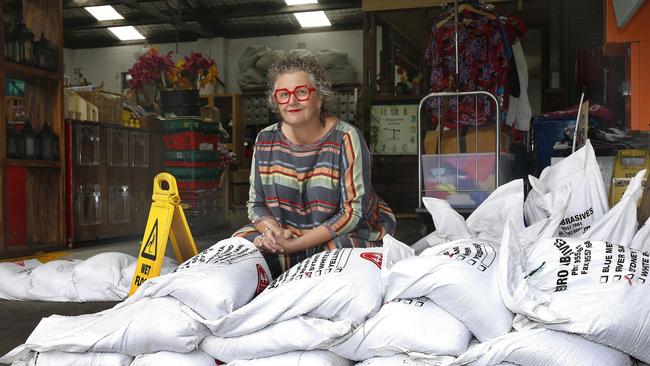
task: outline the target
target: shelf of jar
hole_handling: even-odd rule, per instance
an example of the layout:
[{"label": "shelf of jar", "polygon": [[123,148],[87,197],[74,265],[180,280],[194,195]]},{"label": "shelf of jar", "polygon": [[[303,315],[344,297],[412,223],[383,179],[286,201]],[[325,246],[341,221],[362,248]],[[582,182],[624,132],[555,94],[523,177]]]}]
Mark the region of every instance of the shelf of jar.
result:
[{"label": "shelf of jar", "polygon": [[16,166],[34,167],[41,168],[61,168],[62,166],[61,161],[44,160],[39,160],[17,159],[5,159],[5,164]]},{"label": "shelf of jar", "polygon": [[5,77],[21,80],[38,80],[42,79],[59,80],[60,76],[58,71],[54,71],[46,70],[30,66],[7,61],[4,61]]}]

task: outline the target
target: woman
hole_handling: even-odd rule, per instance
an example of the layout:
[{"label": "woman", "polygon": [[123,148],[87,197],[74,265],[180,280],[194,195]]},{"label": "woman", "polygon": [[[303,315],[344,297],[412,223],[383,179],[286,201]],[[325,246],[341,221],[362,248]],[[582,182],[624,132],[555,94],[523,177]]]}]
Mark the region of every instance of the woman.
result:
[{"label": "woman", "polygon": [[348,123],[327,115],[332,92],[324,70],[313,57],[281,59],[270,68],[267,78],[267,104],[279,116],[281,121],[262,130],[257,137],[251,168],[248,214],[251,223],[232,235],[250,239],[264,254],[274,277],[316,252],[344,247],[364,247],[381,246],[383,235],[394,233],[395,219],[389,207],[376,194],[370,182],[371,155],[358,129]]}]

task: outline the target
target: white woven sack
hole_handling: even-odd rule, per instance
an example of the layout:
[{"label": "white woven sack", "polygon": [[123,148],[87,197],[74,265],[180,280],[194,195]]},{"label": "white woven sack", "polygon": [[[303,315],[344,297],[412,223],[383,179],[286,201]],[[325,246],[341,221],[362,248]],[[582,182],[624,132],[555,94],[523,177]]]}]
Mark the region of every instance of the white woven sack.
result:
[{"label": "white woven sack", "polygon": [[172,296],[191,309],[195,314],[189,314],[200,321],[219,319],[246,304],[256,295],[262,291],[271,281],[271,275],[265,260],[258,249],[249,241],[242,238],[229,238],[224,239],[178,266],[172,273],[147,280],[136,292],[135,297],[144,296],[153,297]]},{"label": "white woven sack", "polygon": [[[236,337],[253,333],[270,325],[305,315],[333,321],[348,320],[357,325],[376,313],[382,305],[383,289],[380,270],[383,260],[395,261],[388,256],[384,258],[384,248],[345,248],[318,253],[297,264],[274,280],[262,293],[245,306],[215,321],[204,321],[214,335],[222,337]],[[394,255],[399,255],[399,250],[393,250]],[[398,244],[409,249],[404,244]]]},{"label": "white woven sack", "polygon": [[634,249],[641,251],[650,251],[650,217],[646,222],[638,231],[635,235],[630,246],[633,250]]},{"label": "white woven sack", "polygon": [[255,67],[256,62],[264,55],[271,51],[269,47],[265,45],[253,45],[248,47],[240,57],[238,61],[239,71],[241,73],[245,72],[245,71]]},{"label": "white woven sack", "polygon": [[227,338],[210,335],[201,343],[200,348],[205,353],[222,362],[228,362],[238,359],[254,359],[263,358],[295,351],[322,349],[328,349],[341,338],[351,333],[353,329],[352,322],[348,320],[333,321],[306,316],[301,316],[272,324],[258,331],[245,335]]},{"label": "white woven sack", "polygon": [[112,308],[98,313],[75,316],[59,316],[55,315],[42,319],[23,345],[18,346],[0,359],[0,363],[24,360],[29,351],[45,352],[54,350],[70,352],[107,352],[120,353],[134,356],[166,350],[175,352],[186,353],[196,349],[209,332],[201,323],[190,318],[181,308],[179,301],[171,297],[153,298],[145,297],[132,301],[132,297]]},{"label": "white woven sack", "polygon": [[382,306],[379,312],[354,331],[352,335],[344,341],[330,348],[331,351],[347,359],[359,361],[378,356],[390,356],[395,354],[424,355],[431,357],[439,355],[457,356],[466,351],[471,335],[469,329],[461,322],[425,297],[414,299],[396,299]]},{"label": "white woven sack", "polygon": [[595,343],[577,335],[543,329],[535,329],[521,332],[513,332],[472,347],[464,354],[455,360],[451,365],[485,366],[502,365],[504,361],[518,365],[537,366],[631,366],[631,358],[622,352],[601,344]]},{"label": "white woven sack", "polygon": [[91,301],[122,301],[128,294],[130,286],[123,286],[121,279],[121,273],[124,268],[137,261],[135,257],[124,253],[112,252],[108,252],[95,255],[76,265],[73,269],[73,281],[80,301],[84,302]]},{"label": "white woven sack", "polygon": [[588,231],[576,237],[584,239],[606,241],[629,247],[632,243],[638,227],[637,214],[637,203],[643,193],[643,189],[642,185],[646,170],[640,170],[635,177],[631,179],[628,186],[619,202],[601,217],[594,221],[592,226]]},{"label": "white woven sack", "polygon": [[499,295],[497,280],[497,254],[492,244],[469,239],[461,239],[427,249],[420,256],[406,258],[396,263],[386,272],[385,285],[385,301],[391,301],[397,298],[409,298],[426,297],[458,319],[480,340],[484,341],[508,333],[511,329],[513,315],[505,306]]},{"label": "white woven sack", "polygon": [[215,360],[211,357],[203,352],[197,350],[189,353],[180,353],[164,351],[138,356],[133,361],[130,366],[215,366]]},{"label": "white woven sack", "polygon": [[430,359],[415,358],[404,354],[398,354],[396,355],[370,358],[356,364],[358,366],[393,366],[397,365],[402,366],[443,366],[447,365],[454,360],[454,357],[446,356],[448,357],[441,357]]},{"label": "white woven sack", "polygon": [[80,301],[73,279],[73,271],[74,267],[84,261],[73,259],[67,259],[65,260],[56,260],[45,263],[33,269],[31,273],[31,287],[29,290],[29,298],[33,300],[59,302],[76,302]]},{"label": "white woven sack", "polygon": [[24,365],[35,366],[129,366],[134,357],[117,353],[103,353],[95,352],[77,353],[57,351],[48,351],[43,353],[35,352],[31,352],[27,360],[23,362]]},{"label": "white woven sack", "polygon": [[479,238],[483,241],[488,241],[498,244],[501,238],[506,219],[510,217],[513,222],[518,222],[522,231],[524,227],[523,212],[522,206],[524,201],[523,180],[519,179],[508,183],[499,187],[487,197],[485,201],[468,217],[467,221],[451,207],[449,203],[445,200],[428,197],[423,197],[423,203],[431,216],[436,230],[418,241],[412,247],[418,255],[427,248],[451,241],[460,239]]},{"label": "white woven sack", "polygon": [[556,190],[567,184],[571,186],[571,199],[564,217],[561,222],[559,232],[560,236],[575,236],[584,233],[591,227],[593,222],[606,213],[608,209],[607,198],[603,179],[595,155],[593,148],[588,139],[585,146],[556,164],[545,168],[538,179],[529,176],[532,188],[524,204],[524,213],[526,221],[530,226],[548,216],[548,212],[544,210],[542,201],[545,194]]},{"label": "white woven sack", "polygon": [[310,351],[296,351],[270,357],[250,360],[236,360],[226,364],[229,366],[307,366],[349,366],[354,365],[352,361],[346,360],[328,351],[322,350],[314,350]]},{"label": "white woven sack", "polygon": [[31,276],[33,269],[43,264],[35,259],[30,259],[28,260],[20,260],[12,262],[8,262],[0,263],[0,299],[11,300],[30,300]]},{"label": "white woven sack", "polygon": [[531,246],[521,244],[511,230],[507,229],[504,235],[499,261],[499,288],[505,304],[513,311],[519,314],[515,319],[514,326],[518,329],[526,329],[541,324],[546,328],[579,334],[590,340],[616,348],[645,362],[650,361],[650,307],[643,305],[650,296],[648,276],[650,271],[650,253],[637,251],[611,243],[570,238],[550,238],[538,240]]}]

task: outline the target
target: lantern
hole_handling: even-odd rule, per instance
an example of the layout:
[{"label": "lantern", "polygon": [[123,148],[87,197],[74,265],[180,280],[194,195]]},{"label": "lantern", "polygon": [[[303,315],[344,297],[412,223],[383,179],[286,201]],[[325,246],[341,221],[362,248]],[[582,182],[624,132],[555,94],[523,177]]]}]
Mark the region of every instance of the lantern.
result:
[{"label": "lantern", "polygon": [[35,47],[35,65],[40,68],[51,70],[56,70],[56,62],[55,57],[56,51],[53,45],[50,41],[45,38],[43,32],[41,32],[40,40],[36,42]]},{"label": "lantern", "polygon": [[24,151],[25,159],[40,159],[42,155],[41,150],[40,138],[32,127],[28,119],[22,131],[22,135],[24,139],[25,149]]},{"label": "lantern", "polygon": [[15,45],[13,31],[12,29],[8,27],[8,22],[5,22],[4,29],[4,49],[5,59],[8,61],[15,62]]},{"label": "lantern", "polygon": [[24,150],[25,146],[23,137],[11,124],[7,123],[6,125],[7,153],[7,158],[14,159],[20,159],[24,158]]},{"label": "lantern", "polygon": [[44,125],[38,134],[41,146],[42,158],[44,160],[58,160],[58,138],[49,126],[46,120]]}]

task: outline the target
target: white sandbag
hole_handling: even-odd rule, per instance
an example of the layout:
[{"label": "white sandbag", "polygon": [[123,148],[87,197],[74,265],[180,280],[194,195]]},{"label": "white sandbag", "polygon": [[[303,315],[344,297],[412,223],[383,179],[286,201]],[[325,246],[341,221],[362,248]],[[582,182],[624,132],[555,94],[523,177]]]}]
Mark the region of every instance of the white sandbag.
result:
[{"label": "white sandbag", "polygon": [[467,221],[451,207],[449,203],[445,200],[428,197],[423,197],[423,203],[432,218],[436,230],[418,241],[412,247],[418,255],[427,248],[451,241],[460,239],[479,238],[483,241],[488,241],[499,244],[501,238],[506,219],[512,217],[513,222],[518,222],[520,229],[524,229],[523,211],[522,206],[524,201],[523,180],[519,179],[508,183],[499,187],[487,197],[485,201],[468,217]]},{"label": "white sandbag", "polygon": [[255,67],[256,62],[264,55],[271,51],[269,47],[265,45],[252,45],[247,48],[239,59],[238,64],[240,73]]},{"label": "white sandbag", "polygon": [[210,335],[201,343],[200,349],[207,354],[223,362],[228,362],[238,359],[258,359],[286,353],[294,351],[322,349],[328,349],[341,338],[349,334],[354,329],[350,320],[333,321],[306,316],[300,316],[288,320],[272,324],[258,331],[237,337],[226,338]]},{"label": "white sandbag", "polygon": [[650,251],[650,217],[646,222],[638,231],[635,235],[630,246],[633,250],[634,249],[641,251]]},{"label": "white sandbag", "polygon": [[73,278],[73,271],[74,267],[84,261],[73,259],[67,259],[65,260],[56,260],[45,263],[33,269],[31,273],[31,287],[29,291],[29,298],[34,300],[60,302],[76,302],[80,301]]},{"label": "white sandbag", "polygon": [[314,57],[315,55],[313,51],[309,49],[292,49],[288,51],[288,57],[291,58],[299,58],[310,57]]},{"label": "white sandbag", "polygon": [[547,193],[556,190],[565,185],[569,184],[571,188],[571,199],[564,218],[561,223],[559,232],[560,236],[572,236],[579,235],[585,232],[591,227],[593,222],[605,214],[608,210],[607,197],[602,176],[597,162],[593,148],[588,139],[585,146],[556,164],[548,167],[543,170],[538,180],[533,177],[529,177],[532,187],[524,204],[524,213],[527,224],[531,225],[548,216],[539,201]]},{"label": "white sandbag", "polygon": [[397,365],[402,366],[438,366],[447,365],[454,360],[454,357],[439,357],[432,359],[426,359],[416,358],[406,355],[399,354],[385,357],[375,357],[367,359],[362,362],[355,364],[358,366],[393,366]]},{"label": "white sandbag", "polygon": [[28,260],[21,260],[10,262],[4,262],[0,263],[0,299],[11,300],[30,300],[31,277],[32,270],[43,263],[35,259],[30,259]]},{"label": "white sandbag", "polygon": [[137,299],[130,298],[110,309],[94,314],[75,316],[59,316],[55,315],[42,319],[23,345],[18,346],[0,359],[0,363],[22,360],[27,356],[28,351],[42,352],[56,350],[70,352],[109,352],[120,353],[134,356],[166,350],[176,352],[185,353],[195,350],[209,332],[201,323],[190,318],[181,308],[179,301],[171,297],[154,298],[145,297]]},{"label": "white sandbag", "polygon": [[[223,337],[235,337],[253,333],[273,324],[304,315],[335,321],[348,320],[358,325],[377,312],[382,304],[383,296],[380,270],[386,241],[383,248],[346,248],[318,253],[300,262],[274,280],[265,290],[248,304],[216,321],[201,320],[209,327],[213,334]],[[390,255],[399,255],[404,251],[392,250]],[[402,243],[390,243],[389,245],[405,247]],[[388,258],[389,263],[397,260]]]},{"label": "white sandbag", "polygon": [[242,238],[228,238],[219,242],[178,266],[172,273],[147,280],[137,291],[136,296],[160,297],[165,296],[172,296],[188,307],[202,318],[213,320],[219,319],[246,304],[256,295],[260,293],[271,281],[271,275],[265,260],[259,250],[249,241]]},{"label": "white sandbag", "polygon": [[469,239],[461,239],[427,249],[420,256],[406,258],[398,262],[388,270],[385,281],[385,301],[391,301],[397,298],[407,298],[426,297],[458,319],[480,340],[484,341],[508,333],[511,329],[512,314],[505,306],[499,295],[497,280],[497,253],[491,244]]},{"label": "white sandbag", "polygon": [[601,217],[593,222],[592,226],[588,231],[576,237],[584,239],[606,241],[628,247],[632,244],[633,238],[637,231],[638,222],[637,219],[637,203],[643,192],[642,184],[647,170],[641,170],[631,180],[620,201],[605,214]]},{"label": "white sandbag", "polygon": [[[130,290],[133,280],[135,274],[135,270],[137,265],[137,260],[124,267],[121,272],[120,287],[126,288]],[[165,257],[160,272],[160,277],[171,272],[178,266],[176,259],[168,257]]]},{"label": "white sandbag", "polygon": [[270,357],[250,360],[236,360],[226,364],[229,366],[307,366],[350,366],[354,364],[352,361],[346,360],[328,351],[322,350],[314,350],[310,351],[296,351]]},{"label": "white sandbag", "polygon": [[337,66],[327,69],[327,74],[332,84],[333,85],[337,85],[349,83],[354,83],[356,80],[356,71],[354,67],[350,65],[340,65],[342,66]]},{"label": "white sandbag", "polygon": [[73,271],[73,280],[79,300],[83,302],[90,301],[122,301],[128,294],[130,286],[123,286],[121,282],[121,274],[122,270],[132,263],[136,262],[137,258],[128,254],[115,252],[108,252],[95,255],[74,266]]},{"label": "white sandbag", "polygon": [[267,53],[258,59],[254,67],[264,75],[266,75],[269,69],[273,64],[281,59],[286,56],[286,51],[282,50],[272,50]]},{"label": "white sandbag", "polygon": [[543,329],[535,329],[522,332],[513,332],[472,347],[464,354],[455,360],[452,365],[485,366],[501,365],[506,361],[517,365],[534,366],[630,366],[632,362],[629,356],[619,351],[601,344],[595,343],[577,335]]},{"label": "white sandbag", "polygon": [[329,69],[337,66],[348,65],[348,54],[342,51],[330,49],[324,49],[317,52],[316,56],[320,65],[326,69]]},{"label": "white sandbag", "polygon": [[46,352],[31,352],[25,362],[24,360],[25,365],[36,366],[129,366],[134,357],[117,353],[105,353],[95,352],[77,353],[57,351],[48,351]]},{"label": "white sandbag", "polygon": [[524,184],[522,179],[517,179],[500,186],[491,193],[476,209],[466,220],[467,227],[472,237],[496,243],[500,242],[508,218],[518,232],[525,228],[523,211],[524,195]]},{"label": "white sandbag", "polygon": [[140,355],[135,358],[130,366],[215,366],[215,360],[211,357],[203,352],[197,350],[189,353],[180,353],[164,351],[158,352],[152,354]]},{"label": "white sandbag", "polygon": [[251,68],[239,74],[238,83],[241,89],[244,90],[256,87],[263,86],[265,82],[265,76],[258,70],[254,68]]},{"label": "white sandbag", "polygon": [[644,305],[650,296],[650,288],[647,283],[650,270],[650,252],[641,252],[607,242],[583,240],[574,238],[550,238],[537,240],[532,246],[522,245],[511,229],[505,229],[499,260],[499,288],[505,304],[513,311],[519,314],[515,319],[514,325],[516,329],[526,329],[541,324],[546,328],[578,334],[590,340],[613,347],[646,362],[650,361],[650,307]]},{"label": "white sandbag", "polygon": [[378,356],[387,356],[404,353],[411,355],[426,355],[430,357],[438,355],[457,356],[466,351],[471,335],[469,329],[461,322],[425,297],[414,299],[396,299],[382,306],[379,312],[354,331],[352,335],[342,342],[330,348],[331,351],[347,359],[359,361]]}]

